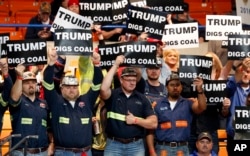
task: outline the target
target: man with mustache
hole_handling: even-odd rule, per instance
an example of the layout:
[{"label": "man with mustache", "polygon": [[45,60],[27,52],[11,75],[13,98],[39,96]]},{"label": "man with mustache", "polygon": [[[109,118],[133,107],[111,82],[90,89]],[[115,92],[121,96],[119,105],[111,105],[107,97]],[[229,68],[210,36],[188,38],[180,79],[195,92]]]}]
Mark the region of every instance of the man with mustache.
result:
[{"label": "man with mustache", "polygon": [[26,155],[26,151],[28,156],[31,155],[36,156],[34,155],[45,156],[50,155],[47,150],[49,145],[48,133],[47,128],[48,114],[48,109],[46,101],[35,96],[37,82],[35,74],[29,71],[25,72],[25,65],[20,64],[15,68],[17,77],[15,82],[12,88],[10,97],[10,112],[12,119],[12,134],[21,134],[21,137],[12,138],[12,145],[14,146],[18,143],[24,138],[28,136],[38,136],[38,138],[29,138],[26,145],[22,144],[16,149],[12,152],[12,156],[21,156]]},{"label": "man with mustache", "polygon": [[213,151],[212,150],[213,144],[212,140],[212,136],[207,132],[204,132],[200,133],[196,142],[197,151],[195,151],[189,156],[217,156],[217,154]]}]

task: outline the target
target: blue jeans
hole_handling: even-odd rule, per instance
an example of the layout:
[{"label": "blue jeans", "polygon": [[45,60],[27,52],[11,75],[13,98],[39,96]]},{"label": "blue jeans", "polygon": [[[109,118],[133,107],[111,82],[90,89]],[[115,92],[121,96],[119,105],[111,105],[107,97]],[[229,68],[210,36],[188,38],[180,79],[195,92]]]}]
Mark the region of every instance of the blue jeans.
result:
[{"label": "blue jeans", "polygon": [[108,139],[107,140],[106,147],[104,151],[104,156],[143,156],[145,155],[145,151],[144,146],[143,139],[140,139],[137,141],[126,144],[124,144],[120,142],[114,140]]},{"label": "blue jeans", "polygon": [[169,156],[189,156],[189,150],[187,145],[185,146],[170,147],[170,146],[156,144],[156,152],[158,156],[164,155]]},{"label": "blue jeans", "polygon": [[[76,153],[69,151],[62,150],[56,149],[55,152],[54,156],[81,156],[82,152]],[[91,149],[87,151],[86,152],[87,156],[92,156],[92,154]]]},{"label": "blue jeans", "polygon": [[[27,152],[27,155],[25,156],[48,156],[48,151],[46,151],[39,153],[35,154],[31,154]],[[22,151],[14,150],[11,154],[11,156],[24,156],[24,153]]]}]

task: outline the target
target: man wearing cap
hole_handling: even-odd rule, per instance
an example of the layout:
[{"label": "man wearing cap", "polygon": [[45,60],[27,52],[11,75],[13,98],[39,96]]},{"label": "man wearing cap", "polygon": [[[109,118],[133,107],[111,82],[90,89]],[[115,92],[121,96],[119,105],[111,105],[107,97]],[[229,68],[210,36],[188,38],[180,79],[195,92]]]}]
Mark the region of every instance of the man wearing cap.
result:
[{"label": "man wearing cap", "polygon": [[49,145],[47,126],[48,122],[48,107],[46,101],[41,99],[37,98],[35,93],[36,89],[36,78],[34,73],[30,72],[24,72],[25,66],[20,64],[15,68],[17,77],[11,91],[10,106],[9,110],[12,118],[12,134],[21,134],[21,137],[12,137],[12,146],[14,146],[27,136],[27,147],[24,143],[20,145],[17,149],[12,152],[12,156],[23,156],[27,151],[27,155],[47,156],[48,154],[47,149]]},{"label": "man wearing cap", "polygon": [[[182,97],[181,98],[182,86],[181,82],[177,73],[172,73],[166,81],[166,86],[168,93],[167,98],[163,98],[159,100],[154,108],[156,114],[158,118],[158,126],[155,132],[155,137],[156,145],[155,149],[151,147],[149,148],[151,156],[160,155],[177,155],[179,154],[185,156],[189,156],[188,141],[190,134],[191,128],[191,124],[193,113],[200,113],[206,109],[206,98],[202,89],[203,81],[202,79],[198,77],[194,79],[194,86],[196,86],[196,90],[198,93],[198,99],[186,99]],[[150,141],[149,139],[147,144],[153,145],[154,141],[152,136]]]},{"label": "man wearing cap", "polygon": [[58,94],[54,87],[53,79],[54,69],[55,63],[58,57],[55,48],[52,49],[49,49],[48,60],[48,65],[44,72],[44,78],[43,85],[45,89],[45,98],[47,101],[51,111],[51,122],[53,135],[54,137],[55,155],[72,155],[79,156],[84,155],[91,156],[92,132],[92,113],[95,102],[99,94],[100,84],[103,78],[101,70],[98,66],[94,68],[94,74],[93,83],[91,87],[87,93],[79,95],[79,91],[78,87],[79,83],[75,76],[66,76],[62,79],[61,84],[61,95]]},{"label": "man wearing cap", "polygon": [[[42,2],[38,11],[38,13],[34,18],[33,16],[29,22],[29,24],[45,25],[49,25],[53,23],[54,19],[54,18],[51,14],[51,6],[49,2]],[[49,41],[53,41],[53,35],[51,31],[50,33],[50,28],[46,26],[44,27],[28,27],[25,35],[25,39],[44,39]]]},{"label": "man wearing cap", "polygon": [[201,132],[198,137],[198,138],[196,142],[197,151],[195,151],[191,154],[189,155],[192,156],[217,156],[217,155],[212,149],[213,146],[212,137],[208,132]]},{"label": "man wearing cap", "polygon": [[131,67],[127,67],[123,69],[120,78],[119,78],[121,86],[117,89],[111,90],[111,86],[113,78],[120,64],[124,62],[125,56],[119,55],[116,59],[114,64],[108,72],[103,81],[101,86],[101,90],[100,94],[102,99],[105,100],[105,104],[107,109],[107,124],[106,128],[107,138],[107,142],[106,147],[104,153],[105,156],[116,156],[120,155],[139,156],[144,156],[145,152],[143,140],[145,128],[150,129],[155,129],[157,126],[157,119],[150,104],[150,103],[144,95],[135,90],[137,77],[137,73],[135,69]]}]

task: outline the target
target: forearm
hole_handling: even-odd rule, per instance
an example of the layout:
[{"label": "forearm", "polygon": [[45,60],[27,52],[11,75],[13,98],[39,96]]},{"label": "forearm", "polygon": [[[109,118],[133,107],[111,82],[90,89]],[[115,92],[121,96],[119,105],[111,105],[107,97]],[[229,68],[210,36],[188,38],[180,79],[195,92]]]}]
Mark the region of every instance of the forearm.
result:
[{"label": "forearm", "polygon": [[104,77],[101,85],[101,89],[100,94],[103,99],[107,99],[110,96],[111,88],[110,89],[112,82],[113,78],[119,66],[115,64],[114,64],[108,72],[106,76]]},{"label": "forearm", "polygon": [[10,95],[12,100],[14,101],[18,101],[20,98],[22,94],[22,80],[20,76],[16,79],[16,80],[11,90],[11,95]]},{"label": "forearm", "polygon": [[109,31],[102,31],[102,34],[104,39],[108,39],[112,37],[112,36],[116,34],[116,32],[114,28],[113,30]]},{"label": "forearm", "polygon": [[137,125],[138,125],[147,129],[156,129],[157,125],[157,117],[154,115],[152,115],[150,116],[145,119],[135,117],[134,124]]},{"label": "forearm", "polygon": [[206,110],[207,105],[206,101],[206,97],[203,91],[201,92],[203,93],[198,93],[198,99],[197,97],[198,101],[198,113],[200,113],[204,111],[205,110]]},{"label": "forearm", "polygon": [[148,151],[150,155],[151,156],[155,155],[156,153],[155,154],[154,141],[154,131],[152,130],[148,130],[148,134],[146,136],[146,140],[149,151]]}]

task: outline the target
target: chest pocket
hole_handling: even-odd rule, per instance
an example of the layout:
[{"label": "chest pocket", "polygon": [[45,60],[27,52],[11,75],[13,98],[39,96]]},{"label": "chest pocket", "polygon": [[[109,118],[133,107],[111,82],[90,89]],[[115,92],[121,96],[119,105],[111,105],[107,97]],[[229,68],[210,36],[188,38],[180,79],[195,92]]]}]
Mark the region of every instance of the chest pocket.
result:
[{"label": "chest pocket", "polygon": [[160,100],[162,98],[167,96],[167,92],[164,86],[162,86],[162,88],[160,92],[158,93],[160,94],[154,94],[149,92],[149,85],[147,81],[146,80],[145,87],[145,93],[144,93],[147,98],[151,104],[153,108],[156,106],[158,100]]}]

